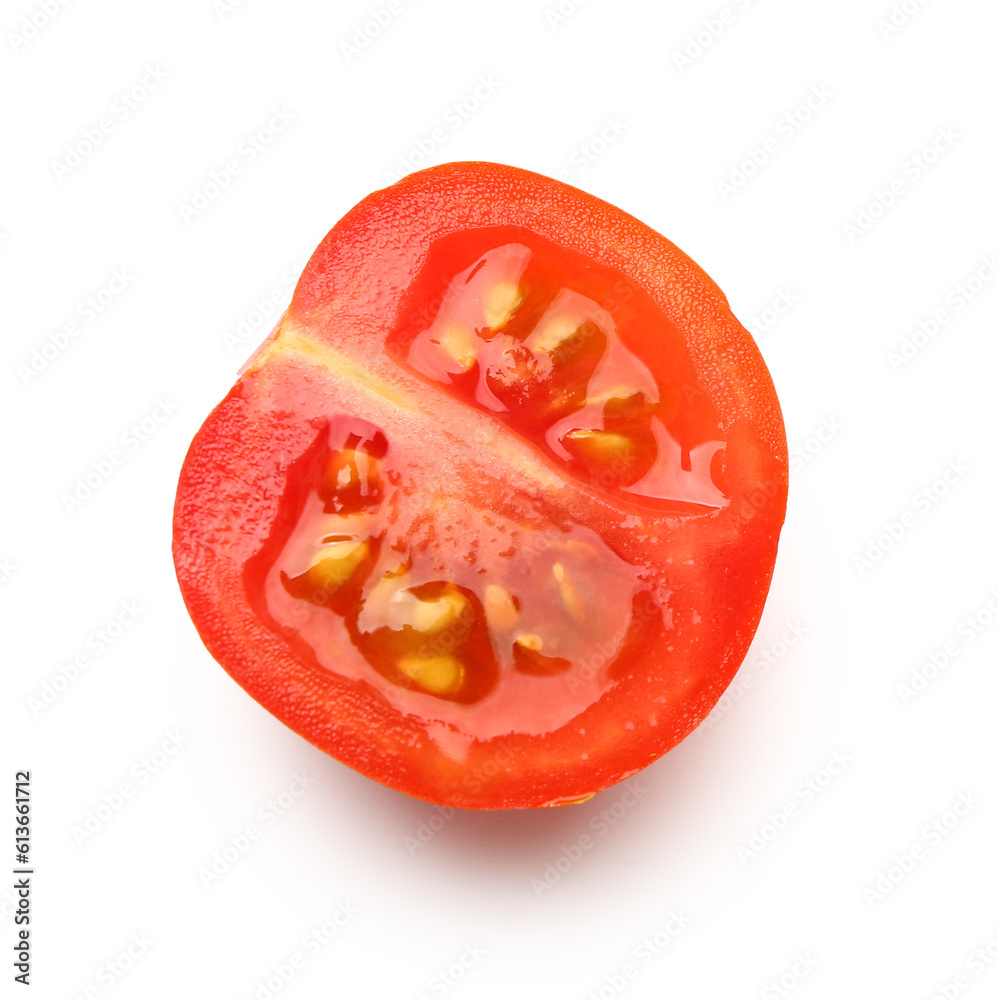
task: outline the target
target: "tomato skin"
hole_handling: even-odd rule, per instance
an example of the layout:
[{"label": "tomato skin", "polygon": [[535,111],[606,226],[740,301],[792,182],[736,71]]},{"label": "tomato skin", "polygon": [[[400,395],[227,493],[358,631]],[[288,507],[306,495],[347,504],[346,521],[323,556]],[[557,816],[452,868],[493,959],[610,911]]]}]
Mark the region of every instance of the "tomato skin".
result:
[{"label": "tomato skin", "polygon": [[[180,588],[194,623],[211,654],[264,707],[319,748],[383,784],[438,804],[477,809],[540,807],[583,798],[640,770],[683,739],[707,715],[735,674],[756,629],[769,585],[786,503],[787,446],[778,400],[760,353],[711,279],[673,244],[621,210],[565,184],[516,168],[484,163],[453,163],[414,174],[358,203],[327,235],[306,266],[285,319],[196,435],[181,472],[174,515],[174,555]],[[728,505],[698,512],[646,511],[561,479],[542,498],[551,510],[593,527],[621,559],[656,568],[660,587],[671,594],[667,609],[649,606],[638,655],[613,665],[614,686],[599,700],[555,731],[539,735],[511,732],[443,753],[420,717],[401,713],[368,684],[321,669],[271,620],[255,592],[254,560],[282,517],[281,501],[299,487],[294,473],[330,411],[352,413],[385,427],[419,470],[438,460],[471,503],[524,505],[532,487],[529,471],[498,469],[504,453],[471,448],[426,421],[441,406],[439,389],[407,374],[385,348],[385,337],[435,241],[450,234],[493,226],[520,226],[626,276],[645,291],[682,334],[701,382],[718,412],[727,442],[723,479]],[[395,386],[414,410],[407,424],[386,402],[380,410],[364,387]],[[490,417],[468,414],[469,439]],[[448,448],[456,458],[438,459]]]}]

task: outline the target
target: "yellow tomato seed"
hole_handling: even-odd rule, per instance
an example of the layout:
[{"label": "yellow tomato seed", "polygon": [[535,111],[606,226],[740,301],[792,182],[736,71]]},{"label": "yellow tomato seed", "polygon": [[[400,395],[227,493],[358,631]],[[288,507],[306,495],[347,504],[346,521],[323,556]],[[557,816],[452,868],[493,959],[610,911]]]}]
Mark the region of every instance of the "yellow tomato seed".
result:
[{"label": "yellow tomato seed", "polygon": [[519,615],[512,597],[505,588],[495,584],[488,584],[484,592],[484,606],[486,617],[491,628],[500,631],[506,631],[512,629],[518,621]]},{"label": "yellow tomato seed", "polygon": [[477,348],[471,331],[462,326],[447,326],[440,336],[438,342],[442,350],[461,367],[462,371],[468,371],[475,363],[477,356]]},{"label": "yellow tomato seed", "polygon": [[521,633],[516,638],[515,643],[527,650],[534,652],[539,652],[543,647],[543,641],[541,636],[533,633]]},{"label": "yellow tomato seed", "polygon": [[575,621],[580,623],[585,621],[587,610],[585,602],[577,588],[568,575],[561,563],[555,563],[552,568],[552,573],[558,583],[561,601],[565,609]]},{"label": "yellow tomato seed", "polygon": [[431,635],[439,633],[453,625],[462,617],[469,605],[467,598],[458,591],[454,590],[446,592],[439,597],[431,600],[417,598],[410,594],[406,595],[414,602],[408,610],[408,623],[419,632]]},{"label": "yellow tomato seed", "polygon": [[398,663],[399,670],[417,685],[430,693],[439,695],[454,693],[462,684],[465,670],[463,664],[454,656],[447,654],[425,656],[412,655],[403,657]]},{"label": "yellow tomato seed", "polygon": [[594,396],[588,397],[585,401],[584,406],[603,407],[608,403],[612,401],[618,401],[622,402],[631,399],[637,395],[642,391],[632,386],[616,386],[611,389],[601,392]]},{"label": "yellow tomato seed", "polygon": [[606,463],[623,460],[629,460],[633,451],[633,442],[627,436],[596,429],[573,429],[564,436],[573,443],[576,449],[583,457],[596,462]]},{"label": "yellow tomato seed", "polygon": [[573,337],[581,324],[577,317],[561,315],[551,318],[541,323],[524,342],[534,352],[539,351],[549,354]]},{"label": "yellow tomato seed", "polygon": [[340,588],[351,577],[358,567],[369,555],[369,544],[365,541],[354,540],[337,541],[322,546],[315,554],[308,572],[310,581],[316,586],[328,589]]},{"label": "yellow tomato seed", "polygon": [[521,297],[518,284],[507,281],[500,281],[491,287],[485,295],[483,303],[485,325],[493,330],[501,327],[508,321],[520,301]]}]

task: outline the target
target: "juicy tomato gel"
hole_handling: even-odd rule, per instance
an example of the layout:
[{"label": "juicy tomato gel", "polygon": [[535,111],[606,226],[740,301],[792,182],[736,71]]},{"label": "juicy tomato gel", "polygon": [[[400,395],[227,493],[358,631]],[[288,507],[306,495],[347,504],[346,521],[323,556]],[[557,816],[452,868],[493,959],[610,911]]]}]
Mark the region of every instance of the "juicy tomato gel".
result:
[{"label": "juicy tomato gel", "polygon": [[367,198],[331,231],[308,264],[285,317],[195,439],[181,475],[175,517],[176,569],[190,614],[215,658],[263,705],[323,750],[387,785],[436,802],[472,808],[539,806],[580,800],[640,769],[692,731],[729,683],[757,625],[769,582],[785,505],[786,446],[778,406],[764,362],[712,282],[674,246],[624,213],[563,184],[506,166],[472,163],[433,168]]}]

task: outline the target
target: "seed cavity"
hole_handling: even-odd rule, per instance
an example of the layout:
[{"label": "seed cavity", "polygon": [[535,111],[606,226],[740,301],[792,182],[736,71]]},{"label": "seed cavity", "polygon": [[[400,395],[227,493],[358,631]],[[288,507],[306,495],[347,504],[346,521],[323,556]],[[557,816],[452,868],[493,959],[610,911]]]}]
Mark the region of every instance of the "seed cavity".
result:
[{"label": "seed cavity", "polygon": [[[330,445],[319,438],[306,458],[313,480],[307,497],[290,496],[302,509],[267,580],[267,603],[287,640],[312,646],[324,668],[364,679],[405,711],[461,712],[442,705],[470,706],[494,695],[498,709],[510,699],[529,698],[539,713],[550,696],[559,701],[563,676],[589,662],[594,652],[610,662],[620,642],[609,638],[603,618],[627,624],[630,577],[623,575],[594,533],[577,525],[543,529],[542,543],[518,561],[506,562],[520,550],[521,522],[482,512],[482,525],[489,530],[486,558],[454,563],[413,535],[410,519],[396,526],[396,503],[389,510],[345,508],[345,499],[351,490],[363,500],[383,482],[385,490],[399,491],[405,478],[384,460],[389,446],[379,431],[338,432]],[[579,679],[586,691],[597,692],[607,684],[601,670]],[[343,656],[345,642],[352,643],[360,657]],[[449,532],[442,532],[441,543],[450,544]],[[419,507],[402,513],[419,517]],[[313,605],[305,611],[294,600]]]},{"label": "seed cavity", "polygon": [[[696,372],[678,327],[642,287],[612,268],[562,250],[540,237],[509,230],[500,245],[498,232],[483,230],[443,237],[434,245],[414,287],[413,301],[432,303],[408,308],[386,340],[390,355],[431,381],[450,387],[454,396],[479,409],[498,414],[505,424],[566,465],[569,474],[596,488],[644,498],[653,506],[687,505],[725,507],[729,500],[720,482],[711,487],[713,477],[722,477],[722,466],[705,453],[698,461],[690,455],[697,447],[723,445],[719,417]],[[679,445],[678,466],[658,442],[657,421]]]},{"label": "seed cavity", "polygon": [[482,602],[472,591],[445,580],[420,581],[418,566],[406,561],[381,574],[357,605],[354,615],[348,622],[358,647],[375,669],[393,683],[403,688],[416,689],[447,700],[469,703],[479,700],[493,688],[498,678],[498,665],[494,655]]},{"label": "seed cavity", "polygon": [[[356,446],[331,451],[326,462],[319,488],[319,493],[325,503],[327,511],[346,515],[374,509],[379,505],[382,497],[382,487],[378,459],[367,450]],[[356,444],[361,443],[355,438]]]}]

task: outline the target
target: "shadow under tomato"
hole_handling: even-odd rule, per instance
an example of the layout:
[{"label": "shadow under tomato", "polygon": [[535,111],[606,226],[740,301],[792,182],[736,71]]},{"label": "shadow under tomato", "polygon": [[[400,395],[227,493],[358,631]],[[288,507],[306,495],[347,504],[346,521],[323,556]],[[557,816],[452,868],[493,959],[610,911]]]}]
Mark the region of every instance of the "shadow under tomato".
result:
[{"label": "shadow under tomato", "polygon": [[599,854],[625,867],[653,843],[656,852],[666,844],[682,845],[675,855],[688,860],[687,846],[692,846],[701,835],[700,825],[710,797],[719,791],[703,778],[715,769],[717,752],[722,749],[710,731],[693,733],[683,744],[633,777],[604,790],[587,802],[553,808],[508,810],[465,810],[433,805],[375,783],[329,759],[328,763],[337,793],[350,801],[339,801],[336,811],[345,810],[392,856],[410,857],[420,867],[463,884],[486,884],[492,881],[519,882],[528,892],[532,878],[544,879],[549,864],[555,873]]}]

